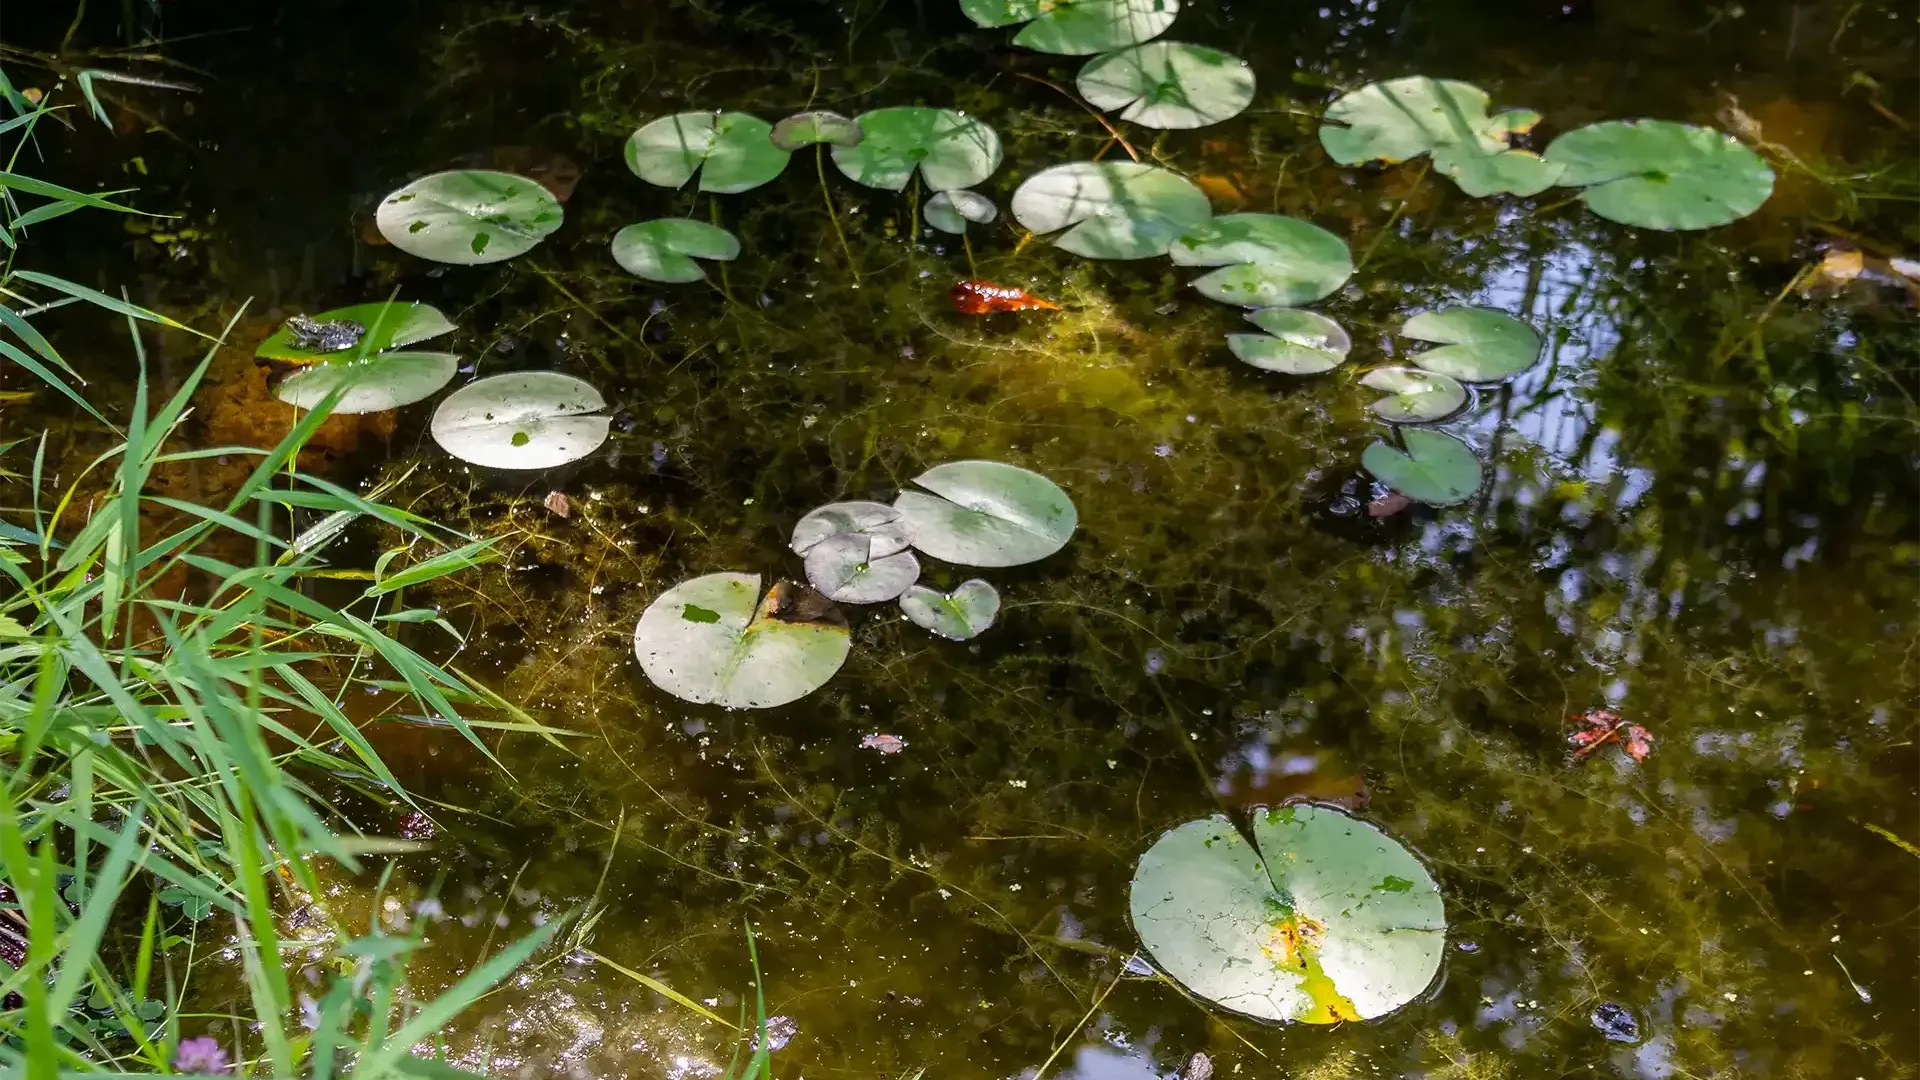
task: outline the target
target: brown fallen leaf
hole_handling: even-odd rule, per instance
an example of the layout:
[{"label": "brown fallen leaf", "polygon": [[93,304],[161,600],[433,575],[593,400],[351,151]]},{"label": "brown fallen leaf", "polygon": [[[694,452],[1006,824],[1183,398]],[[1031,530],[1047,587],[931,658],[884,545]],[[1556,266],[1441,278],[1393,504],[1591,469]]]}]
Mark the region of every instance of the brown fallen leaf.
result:
[{"label": "brown fallen leaf", "polygon": [[905,740],[895,735],[883,733],[876,733],[864,736],[860,744],[861,748],[875,749],[884,755],[896,754],[902,751],[907,744]]},{"label": "brown fallen leaf", "polygon": [[544,501],[544,506],[551,512],[562,518],[570,518],[570,501],[564,493],[556,490],[548,494]]}]

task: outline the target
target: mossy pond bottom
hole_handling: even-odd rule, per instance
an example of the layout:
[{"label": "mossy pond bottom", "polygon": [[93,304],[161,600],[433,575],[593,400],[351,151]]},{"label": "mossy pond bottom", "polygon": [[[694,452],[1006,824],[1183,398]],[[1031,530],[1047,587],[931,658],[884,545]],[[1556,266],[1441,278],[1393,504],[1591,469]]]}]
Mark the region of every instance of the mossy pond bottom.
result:
[{"label": "mossy pond bottom", "polygon": [[[1919,252],[1913,13],[1882,4],[1337,3],[1327,6],[1188,1],[1170,35],[1234,51],[1259,79],[1246,112],[1198,131],[1160,132],[1090,115],[1069,93],[1080,59],[1027,52],[964,19],[954,2],[630,3],[179,6],[160,51],[204,71],[202,94],[118,86],[123,129],[48,130],[50,180],[117,188],[176,221],[74,221],[50,268],[209,327],[254,298],[188,429],[203,446],[272,442],[287,424],[251,351],[286,316],[388,297],[431,302],[452,318],[463,375],[550,368],[592,381],[613,408],[613,436],[586,461],[528,477],[463,466],[425,436],[432,404],[330,421],[312,467],[480,537],[498,537],[503,558],[414,592],[466,636],[422,626],[408,638],[563,734],[488,736],[508,776],[443,727],[356,688],[353,709],[427,813],[400,815],[352,777],[337,794],[358,829],[422,841],[385,880],[337,873],[311,908],[351,926],[428,924],[411,985],[429,994],[538,924],[590,918],[443,1033],[450,1060],[500,1076],[718,1077],[739,1037],[623,973],[645,974],[731,1021],[752,998],[744,924],[754,927],[780,1078],[875,1077],[1243,1078],[1906,1077],[1920,1069],[1920,801],[1916,749],[1920,343],[1912,283],[1878,267]],[[1361,468],[1377,396],[1344,373],[1297,379],[1240,364],[1223,339],[1247,326],[1164,259],[1095,262],[1028,240],[1004,210],[1019,181],[1053,164],[1132,152],[1191,176],[1215,209],[1307,218],[1348,242],[1357,272],[1324,304],[1366,364],[1403,361],[1416,347],[1394,332],[1412,314],[1468,303],[1521,317],[1542,335],[1542,360],[1447,423],[1486,464],[1487,483],[1458,506],[1401,506]],[[988,575],[1002,600],[994,626],[966,643],[931,636],[888,604],[850,609],[851,655],[823,689],[780,708],[735,712],[674,699],[642,675],[631,641],[641,611],[676,582],[725,570],[800,580],[787,537],[803,513],[837,499],[891,499],[929,466],[968,458],[1012,462],[1046,475],[1072,497],[1080,528],[1057,555]],[[1422,856],[1445,900],[1445,951],[1432,989],[1384,1018],[1326,1026],[1256,1024],[1189,997],[1140,958],[1127,892],[1139,856],[1175,825],[1299,798],[1347,807]],[[1473,199],[1421,160],[1338,166],[1314,139],[1323,106],[1345,89],[1413,73],[1461,79],[1544,114],[1542,134],[1627,116],[1741,128],[1779,174],[1771,199],[1744,221],[1695,233],[1629,228],[1588,213],[1572,189]],[[978,188],[1004,209],[964,240],[921,226],[926,190],[858,187],[805,147],[770,185],[723,196],[646,185],[622,163],[626,135],[655,116],[716,108],[779,116],[920,104],[960,109],[998,131],[1006,162]],[[377,200],[421,174],[464,165],[528,173],[565,192],[565,226],[512,262],[441,267],[377,242]],[[607,245],[630,222],[687,215],[724,225],[742,251],[693,284],[654,285],[621,272]],[[962,316],[947,294],[962,279],[1019,287],[1061,308]],[[123,348],[57,325],[106,400],[129,383]],[[1578,718],[1604,708],[1651,736],[1644,761],[1615,741],[1574,759]],[[19,48],[56,48],[70,11],[9,26]],[[112,48],[118,12],[93,12],[66,48]],[[62,415],[53,446],[77,466],[93,451],[86,425]],[[202,956],[229,947],[230,926],[184,927]],[[946,591],[976,573],[928,560],[922,583]],[[155,375],[175,379],[194,347],[169,340]],[[344,566],[370,567],[383,538],[370,528]],[[1866,273],[1832,273],[1845,251],[1864,252]],[[8,438],[45,423],[9,407]],[[219,490],[215,465],[180,482]]]}]

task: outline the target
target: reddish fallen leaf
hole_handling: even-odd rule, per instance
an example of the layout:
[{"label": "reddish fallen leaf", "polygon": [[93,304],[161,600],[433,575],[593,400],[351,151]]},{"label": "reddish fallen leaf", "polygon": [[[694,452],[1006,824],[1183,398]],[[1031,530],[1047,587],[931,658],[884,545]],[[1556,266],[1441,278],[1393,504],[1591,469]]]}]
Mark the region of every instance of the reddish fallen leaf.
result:
[{"label": "reddish fallen leaf", "polygon": [[860,744],[861,748],[877,749],[882,754],[889,755],[901,752],[907,744],[905,740],[892,734],[877,733],[864,736]]},{"label": "reddish fallen leaf", "polygon": [[1393,492],[1371,502],[1367,506],[1368,515],[1373,518],[1383,518],[1392,516],[1412,505],[1412,499],[1397,492]]},{"label": "reddish fallen leaf", "polygon": [[562,518],[570,518],[570,501],[564,493],[559,491],[553,491],[544,499],[544,506],[551,512]]},{"label": "reddish fallen leaf", "polygon": [[1032,296],[1019,288],[975,280],[958,282],[950,291],[949,296],[956,310],[962,314],[973,316],[1027,310],[1061,310],[1057,304]]},{"label": "reddish fallen leaf", "polygon": [[1646,728],[1626,721],[1618,714],[1610,710],[1596,709],[1570,718],[1580,727],[1569,736],[1568,742],[1575,748],[1571,759],[1576,763],[1584,760],[1608,742],[1617,742],[1625,753],[1637,763],[1642,762],[1650,755],[1654,738]]}]

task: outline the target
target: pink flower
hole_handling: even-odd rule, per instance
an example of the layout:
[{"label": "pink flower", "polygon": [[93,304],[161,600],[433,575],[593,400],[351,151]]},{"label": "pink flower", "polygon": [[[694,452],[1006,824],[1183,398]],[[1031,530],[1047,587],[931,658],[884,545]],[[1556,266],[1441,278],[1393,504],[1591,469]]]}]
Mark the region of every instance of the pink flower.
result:
[{"label": "pink flower", "polygon": [[227,1074],[230,1070],[230,1058],[217,1040],[211,1037],[197,1037],[182,1040],[177,1047],[173,1067],[180,1072],[202,1074]]}]

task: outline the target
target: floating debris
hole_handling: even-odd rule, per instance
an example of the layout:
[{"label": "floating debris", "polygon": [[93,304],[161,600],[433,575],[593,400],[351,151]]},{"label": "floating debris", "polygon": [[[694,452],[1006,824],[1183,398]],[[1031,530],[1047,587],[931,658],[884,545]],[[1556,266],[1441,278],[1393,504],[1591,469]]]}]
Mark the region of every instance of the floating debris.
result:
[{"label": "floating debris", "polygon": [[543,504],[549,511],[562,518],[570,518],[570,501],[564,493],[559,491],[552,491],[546,497]]},{"label": "floating debris", "polygon": [[[789,1016],[780,1015],[767,1018],[764,1025],[765,1047],[769,1052],[783,1049],[799,1031],[798,1022]],[[752,1048],[756,1053],[761,1049],[759,1035],[755,1035]]]},{"label": "floating debris", "polygon": [[907,741],[895,735],[882,733],[873,733],[863,737],[860,744],[860,748],[874,749],[885,755],[890,755],[899,753],[907,746]]},{"label": "floating debris", "polygon": [[1604,1002],[1595,1007],[1590,1016],[1591,1023],[1607,1040],[1626,1043],[1637,1043],[1640,1038],[1638,1022],[1632,1011],[1625,1006],[1612,1002]]},{"label": "floating debris", "polygon": [[1208,1055],[1204,1053],[1195,1053],[1180,1074],[1179,1080],[1211,1080],[1214,1074],[1213,1065]]},{"label": "floating debris", "polygon": [[1616,713],[1605,709],[1595,709],[1571,718],[1581,728],[1569,737],[1569,743],[1575,747],[1572,759],[1576,763],[1584,760],[1605,744],[1617,741],[1621,747],[1636,763],[1645,761],[1651,752],[1654,737],[1643,727],[1626,721]]}]

